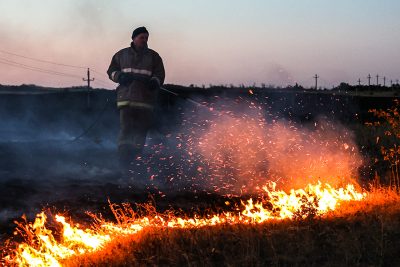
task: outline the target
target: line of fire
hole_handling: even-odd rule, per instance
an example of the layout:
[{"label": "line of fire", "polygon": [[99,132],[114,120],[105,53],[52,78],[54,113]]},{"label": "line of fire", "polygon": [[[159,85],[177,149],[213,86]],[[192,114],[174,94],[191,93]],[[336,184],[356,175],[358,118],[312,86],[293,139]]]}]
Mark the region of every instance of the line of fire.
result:
[{"label": "line of fire", "polygon": [[102,89],[70,88],[57,89],[27,86],[0,86],[0,234],[1,263],[5,266],[400,266],[400,216],[399,141],[400,135],[399,86],[351,86],[344,84],[329,90],[305,89],[301,87],[273,88],[251,86],[231,87],[217,86],[203,87],[167,85],[159,90],[153,123],[147,134],[143,150],[130,162],[128,176],[120,171],[117,147],[120,122],[115,91]]}]

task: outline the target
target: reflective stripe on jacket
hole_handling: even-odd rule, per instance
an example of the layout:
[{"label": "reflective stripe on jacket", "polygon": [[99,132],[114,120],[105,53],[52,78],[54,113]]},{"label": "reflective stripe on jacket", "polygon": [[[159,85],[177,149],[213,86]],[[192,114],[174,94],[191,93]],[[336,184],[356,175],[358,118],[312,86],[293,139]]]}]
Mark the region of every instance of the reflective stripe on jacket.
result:
[{"label": "reflective stripe on jacket", "polygon": [[[133,73],[137,76],[142,76],[144,80],[154,77],[158,79],[161,85],[163,84],[165,77],[165,72],[162,60],[158,53],[151,49],[147,48],[140,52],[136,51],[132,42],[131,47],[125,48],[117,52],[113,57],[110,65],[107,71],[109,78],[117,84],[119,76],[122,72],[127,73]],[[135,106],[147,108],[151,108],[154,106],[158,92],[150,90],[147,83],[141,80],[135,80],[129,85],[119,85],[117,88],[117,101],[118,107],[128,106]]]}]

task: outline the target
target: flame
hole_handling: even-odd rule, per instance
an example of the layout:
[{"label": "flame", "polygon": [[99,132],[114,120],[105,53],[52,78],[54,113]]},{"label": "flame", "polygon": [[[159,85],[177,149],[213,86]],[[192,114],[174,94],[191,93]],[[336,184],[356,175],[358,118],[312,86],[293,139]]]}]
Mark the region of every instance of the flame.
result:
[{"label": "flame", "polygon": [[219,214],[211,214],[202,218],[195,216],[191,218],[184,218],[165,214],[136,218],[131,214],[123,214],[119,211],[112,210],[117,218],[118,223],[102,221],[96,229],[82,229],[67,222],[65,217],[56,214],[55,219],[63,228],[58,241],[50,230],[45,227],[47,218],[44,212],[38,214],[33,224],[28,224],[25,228],[31,238],[29,242],[21,244],[5,258],[7,263],[22,266],[62,266],[62,262],[72,256],[96,251],[102,249],[106,243],[125,235],[135,235],[147,227],[172,228],[192,228],[225,224],[248,224],[261,223],[268,220],[292,219],[297,217],[304,218],[310,213],[321,216],[336,209],[342,201],[359,201],[366,197],[366,193],[358,192],[353,185],[349,183],[346,187],[336,189],[328,184],[318,183],[314,185],[310,184],[304,189],[293,189],[288,193],[276,190],[276,183],[270,182],[263,187],[265,194],[258,200],[249,199],[241,203],[243,207],[236,212],[227,212]]},{"label": "flame", "polygon": [[289,194],[283,191],[275,191],[276,184],[271,182],[262,188],[264,190],[269,198],[270,207],[264,208],[263,203],[259,202],[253,203],[252,199],[248,200],[244,210],[242,214],[254,220],[258,223],[263,222],[269,219],[292,219],[297,215],[304,217],[307,215],[307,211],[315,213],[317,215],[322,215],[330,211],[335,210],[340,201],[348,201],[353,200],[357,201],[361,200],[365,197],[366,193],[360,193],[356,191],[354,185],[349,184],[344,188],[335,189],[328,184],[322,185],[320,182],[315,185],[309,184],[305,189],[291,190]]}]

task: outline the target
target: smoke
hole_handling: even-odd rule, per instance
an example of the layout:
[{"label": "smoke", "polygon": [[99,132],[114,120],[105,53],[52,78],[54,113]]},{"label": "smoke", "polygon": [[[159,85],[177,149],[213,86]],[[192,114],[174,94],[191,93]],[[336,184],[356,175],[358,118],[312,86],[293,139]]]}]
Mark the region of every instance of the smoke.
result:
[{"label": "smoke", "polygon": [[[114,175],[117,168],[116,157],[116,138],[118,131],[118,116],[112,105],[106,106],[106,97],[98,97],[93,94],[90,110],[86,106],[86,95],[78,92],[67,94],[44,93],[34,95],[26,94],[4,94],[1,102],[0,115],[0,155],[2,159],[0,163],[0,171],[4,174],[0,178],[1,182],[11,178],[31,177],[37,179],[59,180],[61,178],[71,177],[96,181],[101,181],[102,177]],[[106,111],[99,117],[104,107],[108,107]],[[95,122],[94,127],[90,127]],[[74,139],[81,136],[78,140]]]},{"label": "smoke", "polygon": [[275,181],[282,189],[301,188],[310,183],[328,183],[334,186],[340,186],[353,181],[357,178],[357,169],[362,165],[362,160],[352,135],[345,127],[324,117],[319,117],[312,123],[304,125],[265,114],[267,109],[252,102],[247,106],[239,103],[246,103],[242,98],[235,102],[219,102],[212,105],[214,109],[208,113],[192,111],[190,116],[186,116],[184,124],[187,128],[181,130],[181,139],[185,145],[186,161],[190,167],[192,177],[188,177],[193,183],[212,191],[227,194],[235,194],[254,193],[269,181]]},{"label": "smoke", "polygon": [[268,83],[270,84],[283,86],[292,85],[294,84],[294,78],[292,74],[286,68],[281,65],[276,63],[272,63],[271,66],[270,66],[263,71],[262,75],[259,76],[264,77],[268,77]]},{"label": "smoke", "polygon": [[320,117],[311,128],[304,128],[281,121],[267,126],[266,131],[266,136],[268,139],[268,145],[269,179],[280,181],[286,187],[293,187],[297,188],[302,187],[309,183],[315,183],[319,181],[328,183],[334,186],[339,186],[352,181],[357,175],[357,170],[361,165],[362,161],[351,134],[344,127],[337,123],[326,121]]}]

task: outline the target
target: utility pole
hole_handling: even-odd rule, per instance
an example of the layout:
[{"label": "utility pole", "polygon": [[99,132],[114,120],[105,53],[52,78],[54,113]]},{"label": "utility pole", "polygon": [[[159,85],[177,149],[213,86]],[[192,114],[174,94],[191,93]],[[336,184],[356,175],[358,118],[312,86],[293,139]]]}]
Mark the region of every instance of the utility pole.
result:
[{"label": "utility pole", "polygon": [[368,86],[370,86],[371,75],[369,73],[367,77],[368,79]]},{"label": "utility pole", "polygon": [[393,86],[393,80],[390,80],[390,85]]},{"label": "utility pole", "polygon": [[376,84],[378,87],[379,83],[379,75],[377,74],[376,76],[377,80]]},{"label": "utility pole", "polygon": [[318,87],[318,79],[319,77],[316,73],[315,76],[312,78],[315,78],[315,88],[317,91]]},{"label": "utility pole", "polygon": [[[358,85],[361,86],[361,80],[359,77],[358,81]],[[358,96],[358,88],[356,85],[356,96]]]},{"label": "utility pole", "polygon": [[386,77],[384,75],[383,80],[383,86],[386,87]]},{"label": "utility pole", "polygon": [[95,80],[93,77],[91,80],[90,75],[90,70],[88,67],[87,72],[87,79],[83,78],[83,81],[87,81],[87,107],[90,108],[90,82]]}]

